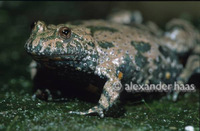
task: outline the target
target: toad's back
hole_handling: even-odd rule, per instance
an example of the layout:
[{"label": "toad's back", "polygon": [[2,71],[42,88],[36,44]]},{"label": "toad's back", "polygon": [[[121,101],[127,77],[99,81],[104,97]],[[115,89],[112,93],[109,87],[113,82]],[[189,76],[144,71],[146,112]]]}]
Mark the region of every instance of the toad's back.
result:
[{"label": "toad's back", "polygon": [[[150,81],[154,83],[165,82],[169,83],[173,81],[175,77],[179,74],[181,67],[178,63],[176,55],[173,52],[167,53],[171,51],[168,48],[162,45],[163,41],[164,40],[160,39],[146,31],[133,27],[121,25],[120,24],[112,23],[100,20],[92,20],[90,21],[82,21],[79,26],[87,31],[87,35],[82,37],[85,38],[93,42],[96,49],[99,54],[99,64],[101,68],[105,68],[105,70],[109,69],[115,71],[117,76],[122,73],[124,77],[120,78],[124,82],[129,82],[131,81],[135,83],[149,83]],[[98,76],[101,76],[100,71]],[[159,71],[163,70],[163,72]]]}]

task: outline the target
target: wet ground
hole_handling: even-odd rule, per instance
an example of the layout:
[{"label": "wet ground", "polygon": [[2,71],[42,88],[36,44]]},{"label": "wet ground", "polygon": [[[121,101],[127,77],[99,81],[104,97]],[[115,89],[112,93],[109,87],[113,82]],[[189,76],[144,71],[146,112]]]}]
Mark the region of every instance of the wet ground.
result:
[{"label": "wet ground", "polygon": [[[159,98],[146,99],[145,97],[141,97],[141,99],[126,102],[124,105],[125,112],[119,117],[107,117],[102,119],[97,116],[78,116],[67,113],[72,110],[81,111],[85,110],[95,105],[96,104],[76,99],[61,101],[48,102],[32,98],[33,93],[32,88],[33,86],[28,66],[31,61],[31,59],[24,50],[24,44],[30,33],[29,26],[32,21],[40,19],[48,22],[57,24],[65,20],[87,19],[92,18],[104,18],[105,11],[95,13],[85,16],[81,14],[82,10],[87,8],[87,6],[83,6],[75,2],[65,3],[58,2],[57,4],[49,2],[48,3],[42,2],[39,3],[35,2],[0,2],[0,83],[0,130],[61,130],[69,129],[70,130],[184,130],[188,126],[192,126],[195,130],[199,130],[199,123],[200,119],[199,114],[199,86],[196,92],[181,94],[177,102],[174,102],[167,100],[166,96]],[[101,4],[95,9],[98,11],[104,6],[107,11],[112,4]],[[196,24],[198,25],[199,20],[195,20]],[[92,11],[86,11],[85,14]],[[195,80],[200,76],[196,76]]]}]

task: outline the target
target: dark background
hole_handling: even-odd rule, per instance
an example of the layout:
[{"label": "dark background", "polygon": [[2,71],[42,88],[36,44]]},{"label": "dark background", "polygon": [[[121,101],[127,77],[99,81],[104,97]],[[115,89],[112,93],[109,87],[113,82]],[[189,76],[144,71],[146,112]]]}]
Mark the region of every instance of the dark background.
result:
[{"label": "dark background", "polygon": [[[10,73],[8,76],[11,77],[15,71],[15,73],[22,70],[14,68],[18,62],[22,65],[26,65],[22,63],[26,61],[28,58],[30,62],[30,58],[25,54],[23,46],[30,34],[30,26],[34,21],[41,20],[45,21],[48,24],[56,24],[63,23],[69,21],[75,20],[98,19],[105,19],[108,14],[118,9],[137,10],[141,11],[145,21],[153,21],[157,24],[164,29],[164,25],[171,19],[174,18],[181,17],[190,21],[199,29],[200,27],[200,2],[121,2],[123,1],[115,2],[110,1],[106,2],[82,2],[75,2],[71,1],[65,2],[57,2],[53,1],[47,2],[40,2],[42,1],[32,2],[28,1],[28,2],[23,1],[21,2],[12,2],[0,1],[0,58],[1,66],[0,75],[4,75]],[[10,68],[14,69],[14,71],[10,71]],[[21,69],[24,70],[24,68]]]}]

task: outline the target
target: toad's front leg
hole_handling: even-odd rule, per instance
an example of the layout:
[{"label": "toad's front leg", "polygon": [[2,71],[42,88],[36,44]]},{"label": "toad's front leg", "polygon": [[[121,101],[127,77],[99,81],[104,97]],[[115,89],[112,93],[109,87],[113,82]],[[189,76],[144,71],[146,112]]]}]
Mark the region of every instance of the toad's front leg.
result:
[{"label": "toad's front leg", "polygon": [[103,88],[103,90],[97,106],[93,106],[95,107],[89,109],[89,110],[82,112],[72,111],[68,112],[74,114],[83,115],[93,114],[97,113],[101,118],[104,117],[104,111],[106,111],[116,102],[119,97],[120,94],[119,89],[122,88],[121,83],[119,79],[115,77],[111,77],[113,78],[109,78],[108,80],[105,84]]}]

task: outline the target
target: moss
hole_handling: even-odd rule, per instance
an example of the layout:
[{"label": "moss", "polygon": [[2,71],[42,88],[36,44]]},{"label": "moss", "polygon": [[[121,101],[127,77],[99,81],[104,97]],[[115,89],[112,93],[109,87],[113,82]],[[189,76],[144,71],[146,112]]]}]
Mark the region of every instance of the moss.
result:
[{"label": "moss", "polygon": [[[53,130],[64,130],[68,129],[75,130],[82,128],[90,130],[114,130],[118,129],[131,130],[137,129],[144,130],[152,130],[150,129],[159,130],[166,130],[175,129],[184,130],[184,126],[193,125],[198,131],[199,117],[198,109],[199,105],[199,96],[198,92],[194,93],[187,93],[181,96],[180,100],[175,103],[170,101],[166,100],[166,96],[159,100],[154,99],[149,99],[146,101],[142,99],[138,101],[132,101],[126,102],[125,107],[126,111],[123,116],[117,117],[119,118],[107,117],[101,119],[97,116],[83,116],[68,114],[69,111],[73,110],[77,110],[81,111],[86,110],[95,105],[93,104],[77,100],[69,100],[65,102],[47,102],[36,99],[37,100],[33,100],[31,96],[31,92],[21,88],[20,92],[13,90],[17,87],[13,85],[6,88],[12,88],[12,91],[4,91],[3,93],[1,88],[0,99],[1,104],[0,111],[1,118],[0,121],[0,130],[13,130],[17,128],[20,130],[36,129]],[[166,110],[166,104],[168,108]]]}]

